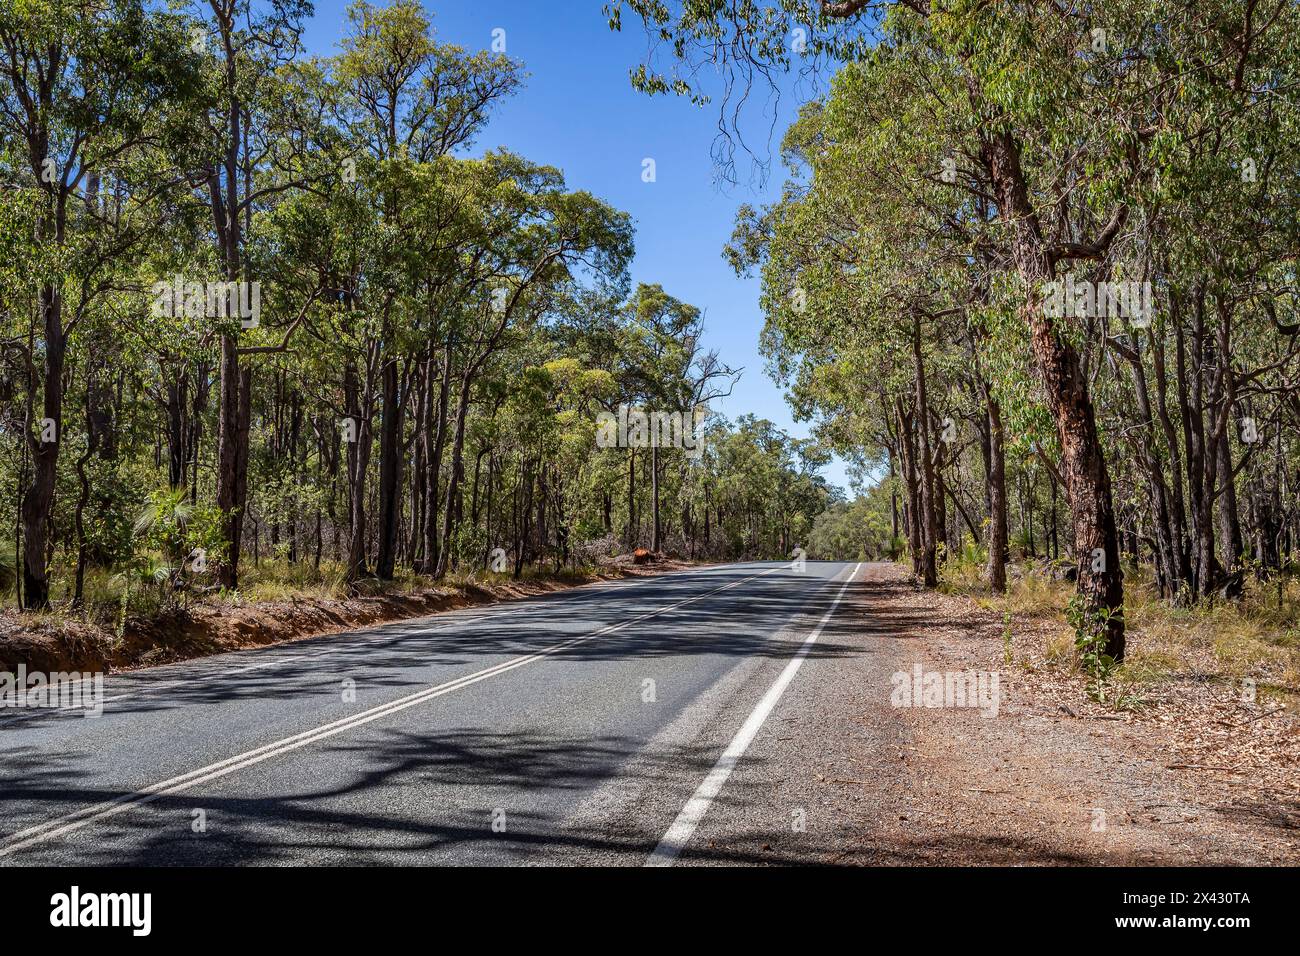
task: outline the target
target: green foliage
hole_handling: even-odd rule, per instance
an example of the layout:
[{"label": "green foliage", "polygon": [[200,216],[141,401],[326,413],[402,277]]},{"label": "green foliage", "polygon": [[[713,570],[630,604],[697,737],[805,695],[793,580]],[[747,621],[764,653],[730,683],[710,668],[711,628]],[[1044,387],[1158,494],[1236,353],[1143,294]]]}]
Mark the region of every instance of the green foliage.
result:
[{"label": "green foliage", "polygon": [[[200,551],[216,556],[220,554],[224,545],[221,512],[213,506],[188,502],[186,488],[156,490],[150,494],[146,503],[137,513],[132,532],[139,549],[145,552],[153,551],[160,552],[163,559],[178,568],[192,559],[195,552]],[[152,567],[147,561],[142,567]]]},{"label": "green foliage", "polygon": [[1113,680],[1119,663],[1106,652],[1108,626],[1112,618],[1118,611],[1090,608],[1084,599],[1077,594],[1072,596],[1066,610],[1066,620],[1074,632],[1074,643],[1080,667],[1089,679],[1088,694],[1100,703],[1106,703],[1109,693],[1113,698],[1113,703],[1117,706],[1131,704],[1128,696],[1121,690],[1112,691]]},{"label": "green foliage", "polygon": [[840,501],[832,502],[826,510],[817,516],[809,533],[806,548],[809,557],[821,560],[850,561],[875,560],[895,560],[905,549],[904,541],[892,534],[891,502],[883,486],[875,486],[866,495],[849,502]]},{"label": "green foliage", "polygon": [[16,550],[11,542],[0,545],[0,594],[7,594],[13,591],[16,583],[18,566]]}]

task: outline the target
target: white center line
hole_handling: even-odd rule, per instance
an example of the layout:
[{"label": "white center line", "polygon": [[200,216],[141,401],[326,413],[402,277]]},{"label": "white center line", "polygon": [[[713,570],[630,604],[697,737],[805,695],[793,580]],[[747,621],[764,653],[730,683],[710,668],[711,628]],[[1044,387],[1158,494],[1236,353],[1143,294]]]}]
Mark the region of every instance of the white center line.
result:
[{"label": "white center line", "polygon": [[672,866],[694,832],[790,683],[835,610],[848,587],[857,575],[862,565],[858,563],[843,584],[829,608],[749,716],[710,772],[683,808],[646,861],[644,866]]},{"label": "white center line", "polygon": [[789,564],[782,564],[584,635],[420,691],[359,713],[262,746],[144,788],[19,831],[0,845],[0,858],[8,857],[28,847],[50,840],[166,796],[230,774],[263,761],[382,718],[595,639],[774,572],[787,569]]}]

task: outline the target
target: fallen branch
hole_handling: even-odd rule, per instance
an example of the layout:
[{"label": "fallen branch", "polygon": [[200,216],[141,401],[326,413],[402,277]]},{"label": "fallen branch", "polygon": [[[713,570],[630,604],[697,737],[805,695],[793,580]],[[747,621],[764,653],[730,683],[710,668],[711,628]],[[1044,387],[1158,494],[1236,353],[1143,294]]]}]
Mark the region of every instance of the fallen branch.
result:
[{"label": "fallen branch", "polygon": [[1235,724],[1229,726],[1244,726],[1254,722],[1265,717],[1271,716],[1285,710],[1285,705],[1280,705],[1272,710],[1258,714],[1245,721]]},{"label": "fallen branch", "polygon": [[1166,765],[1166,769],[1175,770],[1217,770],[1238,773],[1245,772],[1237,768],[1221,766],[1184,764],[1172,764]]}]

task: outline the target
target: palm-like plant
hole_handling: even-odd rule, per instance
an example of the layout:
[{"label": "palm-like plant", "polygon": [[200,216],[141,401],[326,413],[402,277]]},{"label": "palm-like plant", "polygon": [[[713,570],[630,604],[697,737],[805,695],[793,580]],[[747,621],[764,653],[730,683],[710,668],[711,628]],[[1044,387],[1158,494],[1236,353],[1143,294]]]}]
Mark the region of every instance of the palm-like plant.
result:
[{"label": "palm-like plant", "polygon": [[186,500],[186,491],[183,487],[156,491],[137,514],[133,527],[133,534],[135,538],[154,544],[172,561],[183,559],[184,553],[188,550],[185,546],[185,529],[194,512],[194,506]]}]

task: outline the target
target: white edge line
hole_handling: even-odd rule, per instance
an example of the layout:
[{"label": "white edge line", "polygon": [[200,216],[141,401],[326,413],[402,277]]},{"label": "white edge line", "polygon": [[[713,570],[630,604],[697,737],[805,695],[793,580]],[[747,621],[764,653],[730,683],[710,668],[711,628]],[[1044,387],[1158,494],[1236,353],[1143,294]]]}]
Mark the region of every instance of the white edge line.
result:
[{"label": "white edge line", "polygon": [[841,587],[830,606],[814,629],[802,643],[796,653],[758,703],[712,769],[690,798],[646,861],[644,866],[672,866],[752,742],[789,685],[824,628],[831,618],[845,592],[861,569],[860,561]]}]

